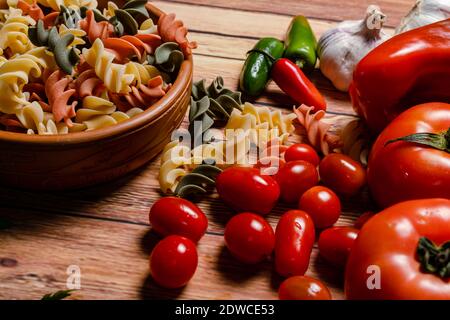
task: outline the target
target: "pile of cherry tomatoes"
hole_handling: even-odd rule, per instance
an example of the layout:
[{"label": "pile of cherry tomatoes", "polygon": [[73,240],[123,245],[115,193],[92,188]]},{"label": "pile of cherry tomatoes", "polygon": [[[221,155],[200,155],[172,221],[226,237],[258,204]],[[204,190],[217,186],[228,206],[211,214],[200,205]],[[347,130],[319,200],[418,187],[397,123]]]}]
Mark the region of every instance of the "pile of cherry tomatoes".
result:
[{"label": "pile of cherry tomatoes", "polygon": [[[279,286],[279,299],[332,299],[329,290],[319,281],[304,275],[308,268],[311,252],[316,239],[316,232],[320,231],[318,243],[320,253],[326,261],[340,268],[344,267],[352,245],[358,235],[358,229],[371,214],[365,214],[356,222],[355,227],[333,227],[341,213],[341,202],[339,197],[350,197],[355,195],[366,185],[366,173],[361,164],[342,154],[330,154],[321,160],[314,149],[304,144],[293,144],[285,153],[286,162],[273,176],[261,175],[259,168],[232,167],[225,170],[217,177],[216,187],[221,199],[237,213],[228,222],[225,228],[224,238],[226,246],[234,258],[246,264],[256,264],[274,255],[274,265],[276,272],[287,279]],[[150,222],[154,231],[164,237],[154,248],[150,258],[150,271],[155,282],[164,287],[175,288],[184,286],[194,275],[198,262],[196,244],[207,230],[208,221],[203,211],[190,201],[175,197],[165,197],[155,202],[150,211]],[[288,211],[281,216],[275,231],[264,218],[276,205],[280,200],[297,208]]]}]

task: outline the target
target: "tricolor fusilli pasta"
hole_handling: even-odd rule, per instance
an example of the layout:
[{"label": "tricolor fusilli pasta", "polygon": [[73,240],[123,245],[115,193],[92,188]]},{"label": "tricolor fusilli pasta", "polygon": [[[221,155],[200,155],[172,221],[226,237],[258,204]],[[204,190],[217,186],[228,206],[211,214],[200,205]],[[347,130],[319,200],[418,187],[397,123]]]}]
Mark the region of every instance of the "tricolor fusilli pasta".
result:
[{"label": "tricolor fusilli pasta", "polygon": [[32,134],[61,134],[98,129],[117,124],[143,112],[167,93],[176,79],[181,65],[186,57],[181,48],[184,42],[167,42],[168,39],[181,40],[171,37],[173,25],[168,19],[163,27],[152,19],[144,0],[129,0],[121,8],[111,1],[103,12],[97,10],[97,0],[8,0],[8,9],[0,10],[0,110],[0,129]]}]

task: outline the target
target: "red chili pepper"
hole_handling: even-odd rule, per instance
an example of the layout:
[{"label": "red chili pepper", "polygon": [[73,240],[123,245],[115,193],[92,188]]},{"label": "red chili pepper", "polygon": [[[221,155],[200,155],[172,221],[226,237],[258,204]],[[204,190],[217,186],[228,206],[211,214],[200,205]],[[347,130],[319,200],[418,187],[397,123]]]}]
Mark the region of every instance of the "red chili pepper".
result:
[{"label": "red chili pepper", "polygon": [[304,104],[311,107],[314,107],[314,111],[322,110],[326,111],[326,103],[324,98],[312,82],[308,79],[300,68],[294,63],[288,59],[282,58],[275,61],[272,68],[271,75],[272,78],[283,91],[299,104]]},{"label": "red chili pepper", "polygon": [[253,49],[248,52],[257,52],[263,54],[273,63],[271,71],[271,77],[280,88],[283,91],[294,100],[297,104],[304,104],[311,107],[314,107],[314,111],[322,110],[326,111],[326,101],[314,84],[308,79],[300,68],[294,63],[288,59],[285,58],[275,59],[269,54],[263,50]]}]

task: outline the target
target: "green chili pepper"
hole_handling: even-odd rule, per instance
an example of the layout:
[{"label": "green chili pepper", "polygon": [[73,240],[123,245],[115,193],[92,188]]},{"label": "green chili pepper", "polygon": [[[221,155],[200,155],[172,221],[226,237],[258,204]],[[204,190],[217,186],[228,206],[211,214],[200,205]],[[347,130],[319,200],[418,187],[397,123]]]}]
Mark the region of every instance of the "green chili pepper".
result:
[{"label": "green chili pepper", "polygon": [[[250,52],[243,67],[240,78],[240,87],[242,91],[251,96],[257,96],[261,94],[265,88],[270,78],[270,73],[273,62],[269,59],[264,54],[256,52]],[[284,45],[280,40],[273,38],[261,38],[252,50],[260,50],[265,52],[276,59],[283,57]]]},{"label": "green chili pepper", "polygon": [[302,16],[295,16],[293,19],[287,32],[285,44],[286,46],[284,56],[294,62],[302,69],[307,72],[312,71],[315,67],[317,59],[316,51],[317,41],[306,17]]}]

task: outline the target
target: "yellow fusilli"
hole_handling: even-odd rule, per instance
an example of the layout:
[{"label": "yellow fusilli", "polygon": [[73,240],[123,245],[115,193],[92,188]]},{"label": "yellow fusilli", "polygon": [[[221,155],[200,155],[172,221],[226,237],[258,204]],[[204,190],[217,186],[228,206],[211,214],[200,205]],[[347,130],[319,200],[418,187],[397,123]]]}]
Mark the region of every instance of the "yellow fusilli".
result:
[{"label": "yellow fusilli", "polygon": [[[116,106],[105,97],[88,96],[83,99],[82,108],[77,110],[75,119],[77,126],[76,131],[88,130],[86,131],[108,127],[129,119],[134,116],[144,111],[139,108],[135,108],[131,109],[126,112],[116,111]],[[80,127],[81,124],[84,127]]]},{"label": "yellow fusilli", "polygon": [[115,93],[126,93],[131,90],[130,85],[135,80],[135,76],[132,74],[126,73],[128,66],[119,64],[113,63],[115,57],[112,53],[105,51],[104,45],[100,39],[96,39],[91,48],[83,50],[83,54],[88,64],[95,69],[96,74],[104,83],[109,90]]},{"label": "yellow fusilli", "polygon": [[230,118],[225,128],[228,129],[239,129],[248,130],[252,129],[250,141],[260,146],[264,146],[269,141],[277,137],[284,143],[288,137],[295,129],[292,122],[296,117],[293,113],[289,114],[283,115],[280,110],[271,111],[268,107],[256,107],[249,103],[245,103],[242,107],[242,111],[235,109],[232,113]]},{"label": "yellow fusilli", "polygon": [[161,161],[161,165],[158,178],[161,190],[166,193],[174,192],[181,178],[188,173],[189,167],[192,163],[191,150],[188,146],[180,144],[180,141],[174,140],[167,144],[164,149],[162,155]]},{"label": "yellow fusilli", "polygon": [[44,6],[51,8],[56,11],[60,11],[60,6],[63,5],[66,7],[77,8],[86,7],[90,9],[96,8],[97,6],[97,1],[95,0],[37,0],[38,3]]},{"label": "yellow fusilli", "polygon": [[0,49],[4,50],[8,48],[10,49],[12,55],[17,54],[21,54],[33,48],[34,46],[28,37],[28,27],[36,23],[31,17],[22,15],[22,10],[18,9],[11,8],[7,16],[6,20],[2,26],[0,30]]},{"label": "yellow fusilli", "polygon": [[68,126],[64,123],[59,123],[55,124],[53,114],[48,112],[44,112],[41,106],[38,102],[32,102],[19,110],[16,114],[17,117],[23,126],[27,129],[27,133],[30,134],[48,135],[57,134],[64,134],[68,133]]},{"label": "yellow fusilli", "polygon": [[51,58],[46,55],[44,47],[34,49],[27,53],[6,61],[0,66],[0,112],[8,114],[15,114],[25,105],[29,104],[27,95],[22,91],[25,84],[29,82],[30,77],[37,78],[41,76],[43,68],[47,68],[51,62]]}]

